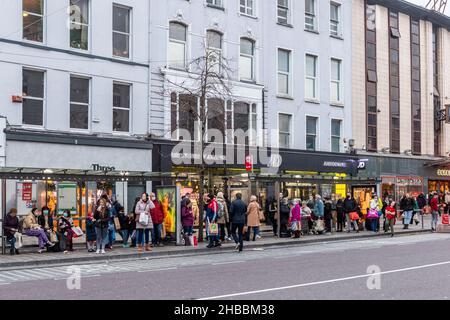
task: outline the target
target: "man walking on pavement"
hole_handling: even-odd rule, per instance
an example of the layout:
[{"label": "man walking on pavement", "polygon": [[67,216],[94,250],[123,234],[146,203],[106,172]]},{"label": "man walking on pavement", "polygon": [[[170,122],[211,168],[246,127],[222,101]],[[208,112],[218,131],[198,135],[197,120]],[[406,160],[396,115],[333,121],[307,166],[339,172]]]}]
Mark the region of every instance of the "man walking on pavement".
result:
[{"label": "man walking on pavement", "polygon": [[432,198],[430,202],[431,211],[432,215],[432,219],[431,226],[432,232],[434,232],[437,230],[437,226],[439,217],[439,204],[438,195],[439,194],[435,193]]},{"label": "man walking on pavement", "polygon": [[[243,252],[243,231],[246,221],[247,212],[247,208],[246,204],[242,200],[242,194],[238,193],[236,196],[236,200],[232,202],[229,213],[230,215],[231,226],[231,230],[232,236],[236,244],[236,248],[239,252]],[[235,234],[237,230],[237,235]]]}]

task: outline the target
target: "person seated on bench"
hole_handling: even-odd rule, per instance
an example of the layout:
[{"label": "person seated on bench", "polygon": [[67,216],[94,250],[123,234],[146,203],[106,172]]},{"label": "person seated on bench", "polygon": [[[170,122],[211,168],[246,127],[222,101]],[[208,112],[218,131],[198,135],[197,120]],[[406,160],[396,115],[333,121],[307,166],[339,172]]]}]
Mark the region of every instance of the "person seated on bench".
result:
[{"label": "person seated on bench", "polygon": [[13,208],[12,208],[8,214],[6,215],[3,227],[5,231],[6,240],[11,244],[10,255],[19,254],[19,250],[15,249],[15,245],[16,241],[15,234],[19,229],[19,220],[17,216],[17,209]]},{"label": "person seated on bench", "polygon": [[63,236],[64,234],[66,244],[65,247],[64,253],[75,251],[73,249],[73,244],[74,232],[72,229],[74,225],[73,224],[73,220],[70,216],[70,211],[68,210],[64,210],[63,215],[59,217],[58,222],[58,227],[59,231]]},{"label": "person seated on bench", "polygon": [[44,251],[45,246],[53,247],[55,245],[51,242],[50,242],[45,232],[42,228],[37,221],[38,217],[42,214],[41,210],[37,209],[38,208],[33,208],[29,214],[25,218],[23,222],[23,227],[25,235],[38,238],[39,248],[38,254]]}]

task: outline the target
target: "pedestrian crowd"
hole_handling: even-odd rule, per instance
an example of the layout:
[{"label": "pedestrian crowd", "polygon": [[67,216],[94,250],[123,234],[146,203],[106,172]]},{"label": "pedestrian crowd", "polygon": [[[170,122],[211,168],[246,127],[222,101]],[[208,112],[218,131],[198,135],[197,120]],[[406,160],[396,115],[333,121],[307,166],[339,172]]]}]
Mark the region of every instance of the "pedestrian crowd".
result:
[{"label": "pedestrian crowd", "polygon": [[[394,225],[398,222],[402,223],[404,229],[409,229],[410,225],[419,225],[421,215],[432,215],[431,230],[435,233],[441,215],[443,224],[449,224],[450,192],[440,196],[437,191],[427,196],[423,194],[416,195],[404,194],[397,204],[390,195],[386,195],[382,198],[373,193],[366,209],[349,192],[344,199],[338,195],[327,196],[323,198],[319,195],[311,196],[307,199],[290,199],[281,193],[279,202],[272,198],[267,201],[263,210],[256,196],[251,196],[247,204],[239,192],[231,202],[221,191],[216,194],[211,193],[204,196],[204,225],[208,242],[207,248],[218,248],[225,242],[234,242],[236,251],[243,252],[244,241],[255,241],[262,238],[260,225],[264,222],[272,226],[274,236],[298,238],[308,235],[327,235],[333,232],[360,232],[365,230],[377,233],[381,230],[394,236]],[[165,215],[162,205],[154,194],[144,193],[136,199],[132,211],[126,214],[124,208],[114,197],[110,198],[103,194],[87,217],[85,227],[86,245],[88,252],[103,254],[108,250],[112,250],[116,242],[116,234],[121,235],[123,248],[135,247],[139,253],[144,251],[149,252],[155,247],[164,246],[164,227]],[[23,235],[38,238],[39,253],[47,252],[62,252],[67,253],[74,250],[73,239],[85,235],[79,226],[75,226],[69,210],[53,214],[47,206],[40,209],[34,207],[23,219],[19,219],[16,209],[11,209],[5,218],[3,225],[6,240],[11,246],[10,255],[19,254]],[[194,226],[196,219],[197,202],[187,193],[181,200],[181,214],[182,238],[186,246],[195,245]]]}]

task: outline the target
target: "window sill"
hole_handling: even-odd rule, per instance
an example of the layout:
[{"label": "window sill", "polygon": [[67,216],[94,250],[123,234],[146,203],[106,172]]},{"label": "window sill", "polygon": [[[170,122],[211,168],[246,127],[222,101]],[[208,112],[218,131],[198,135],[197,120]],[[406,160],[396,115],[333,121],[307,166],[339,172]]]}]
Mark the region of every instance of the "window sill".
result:
[{"label": "window sill", "polygon": [[316,104],[320,104],[320,101],[317,99],[311,99],[305,98],[305,102],[310,103]]},{"label": "window sill", "polygon": [[238,15],[244,17],[246,17],[251,19],[258,20],[258,17],[256,16],[243,13],[239,12]]},{"label": "window sill", "polygon": [[224,11],[225,11],[225,8],[221,6],[218,6],[210,4],[206,4],[206,7],[219,10]]},{"label": "window sill", "polygon": [[292,96],[288,95],[281,94],[277,94],[276,97],[282,99],[290,100],[294,100],[294,98]]},{"label": "window sill", "polygon": [[257,84],[256,80],[249,80],[241,79],[240,82],[243,83],[248,84],[255,85]]},{"label": "window sill", "polygon": [[320,34],[318,30],[312,30],[305,28],[304,31],[307,32],[315,34]]},{"label": "window sill", "polygon": [[344,40],[343,36],[341,35],[336,35],[330,34],[330,37],[338,40]]},{"label": "window sill", "polygon": [[344,104],[339,102],[330,102],[330,106],[334,107],[343,108],[344,108]]},{"label": "window sill", "polygon": [[279,22],[277,22],[277,25],[283,26],[284,27],[293,28],[293,25],[292,24],[288,24]]}]

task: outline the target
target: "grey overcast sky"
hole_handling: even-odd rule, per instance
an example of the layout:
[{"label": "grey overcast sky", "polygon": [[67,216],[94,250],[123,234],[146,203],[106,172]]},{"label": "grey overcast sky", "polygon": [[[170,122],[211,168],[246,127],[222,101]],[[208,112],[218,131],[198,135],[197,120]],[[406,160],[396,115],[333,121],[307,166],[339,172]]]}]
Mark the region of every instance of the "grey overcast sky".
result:
[{"label": "grey overcast sky", "polygon": [[[430,1],[428,0],[406,0],[412,3],[414,3],[418,5],[425,6],[426,6],[426,4]],[[446,14],[450,16],[450,2],[449,0],[446,10]]]}]

